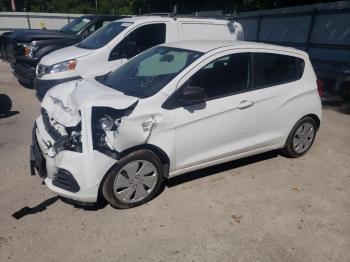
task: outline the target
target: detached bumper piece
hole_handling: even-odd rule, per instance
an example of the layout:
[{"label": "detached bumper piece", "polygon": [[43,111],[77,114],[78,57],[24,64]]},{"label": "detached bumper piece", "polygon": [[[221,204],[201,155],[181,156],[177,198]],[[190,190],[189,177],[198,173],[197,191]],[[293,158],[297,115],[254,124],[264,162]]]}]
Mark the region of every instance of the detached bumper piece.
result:
[{"label": "detached bumper piece", "polygon": [[55,186],[74,193],[78,192],[80,190],[80,186],[79,185],[74,178],[72,174],[68,171],[64,169],[58,169],[58,173],[56,178],[52,181],[52,184]]}]

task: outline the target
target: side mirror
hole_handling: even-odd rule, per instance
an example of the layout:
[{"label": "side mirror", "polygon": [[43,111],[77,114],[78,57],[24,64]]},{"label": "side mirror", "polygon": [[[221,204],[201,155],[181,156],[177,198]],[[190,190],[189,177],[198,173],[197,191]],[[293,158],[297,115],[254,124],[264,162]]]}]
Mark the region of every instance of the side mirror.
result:
[{"label": "side mirror", "polygon": [[204,88],[197,86],[192,86],[190,85],[185,87],[179,100],[180,103],[185,106],[192,105],[205,102],[207,98],[207,95],[204,89]]}]

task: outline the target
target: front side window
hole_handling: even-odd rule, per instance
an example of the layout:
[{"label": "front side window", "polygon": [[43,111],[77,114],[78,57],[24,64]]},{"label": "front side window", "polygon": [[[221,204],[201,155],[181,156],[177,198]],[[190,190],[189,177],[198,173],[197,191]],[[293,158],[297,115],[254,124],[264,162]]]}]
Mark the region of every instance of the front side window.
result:
[{"label": "front side window", "polygon": [[74,34],[78,33],[80,30],[84,28],[87,24],[91,22],[91,19],[84,17],[83,18],[79,18],[74,20],[63,27],[60,31],[65,33]]},{"label": "front side window", "polygon": [[191,64],[203,54],[195,51],[159,46],[146,51],[123,65],[115,71],[101,78],[95,78],[101,83],[114,89],[135,97],[144,98],[152,96],[158,92],[184,69]]},{"label": "front side window", "polygon": [[118,35],[129,26],[131,25],[131,23],[119,22],[113,22],[101,28],[81,42],[77,45],[78,47],[86,49],[96,49],[100,48],[104,46],[108,43],[114,38]]},{"label": "front side window", "polygon": [[145,25],[140,27],[136,29],[132,32],[115,47],[111,52],[109,59],[110,61],[119,59],[124,58],[130,58],[152,47],[160,44],[165,43],[166,37],[166,25],[162,23],[155,24]]},{"label": "front side window", "polygon": [[250,88],[251,60],[251,53],[240,53],[238,54],[234,54],[222,57],[210,63],[197,72],[187,81],[186,85],[203,87],[207,94],[208,99],[211,99],[237,93],[246,91]]},{"label": "front side window", "polygon": [[268,53],[254,53],[254,84],[255,88],[262,88],[277,85],[294,81],[300,79],[303,73],[304,67],[304,62],[302,59],[292,56]]}]

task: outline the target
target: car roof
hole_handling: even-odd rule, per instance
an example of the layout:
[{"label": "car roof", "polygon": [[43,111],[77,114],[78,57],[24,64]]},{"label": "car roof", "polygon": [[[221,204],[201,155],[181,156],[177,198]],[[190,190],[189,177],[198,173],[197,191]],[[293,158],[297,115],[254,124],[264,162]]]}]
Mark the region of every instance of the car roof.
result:
[{"label": "car roof", "polygon": [[184,17],[175,17],[177,18],[171,17],[151,15],[145,15],[143,16],[133,16],[125,18],[118,20],[120,22],[140,22],[161,21],[165,21],[163,22],[171,21],[186,22],[184,21],[198,22],[202,22],[200,23],[207,22],[217,24],[225,24],[232,21],[230,21],[226,19],[204,18]]},{"label": "car roof", "polygon": [[85,15],[80,17],[84,17],[92,19],[118,19],[128,17],[130,16],[116,15]]},{"label": "car roof", "polygon": [[221,40],[191,40],[189,41],[184,41],[174,42],[162,44],[162,46],[172,47],[177,48],[191,50],[204,53],[207,53],[215,49],[231,47],[232,48],[241,48],[262,49],[266,49],[278,51],[282,51],[295,53],[303,56],[307,54],[303,51],[294,48],[288,47],[269,44],[255,42],[247,41],[243,41]]}]

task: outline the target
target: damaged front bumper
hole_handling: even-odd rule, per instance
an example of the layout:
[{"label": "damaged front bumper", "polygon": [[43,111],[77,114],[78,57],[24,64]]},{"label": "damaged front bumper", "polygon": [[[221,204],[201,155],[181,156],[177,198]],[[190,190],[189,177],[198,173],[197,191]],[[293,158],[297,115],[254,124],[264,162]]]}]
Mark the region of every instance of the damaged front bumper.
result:
[{"label": "damaged front bumper", "polygon": [[[91,182],[84,166],[84,157],[82,153],[68,150],[59,146],[60,150],[54,149],[55,141],[54,139],[46,129],[42,116],[36,120],[33,130],[32,143],[30,147],[30,169],[32,175],[38,174],[42,178],[50,190],[63,197],[81,202],[93,203],[97,201],[98,189],[98,182]],[[61,145],[60,141],[58,145]]]},{"label": "damaged front bumper", "polygon": [[32,144],[30,147],[30,167],[31,175],[35,175],[36,170],[38,174],[41,178],[45,179],[47,176],[45,159],[41,151],[37,142],[35,131],[36,129],[36,124],[35,124],[33,129],[32,136]]}]

